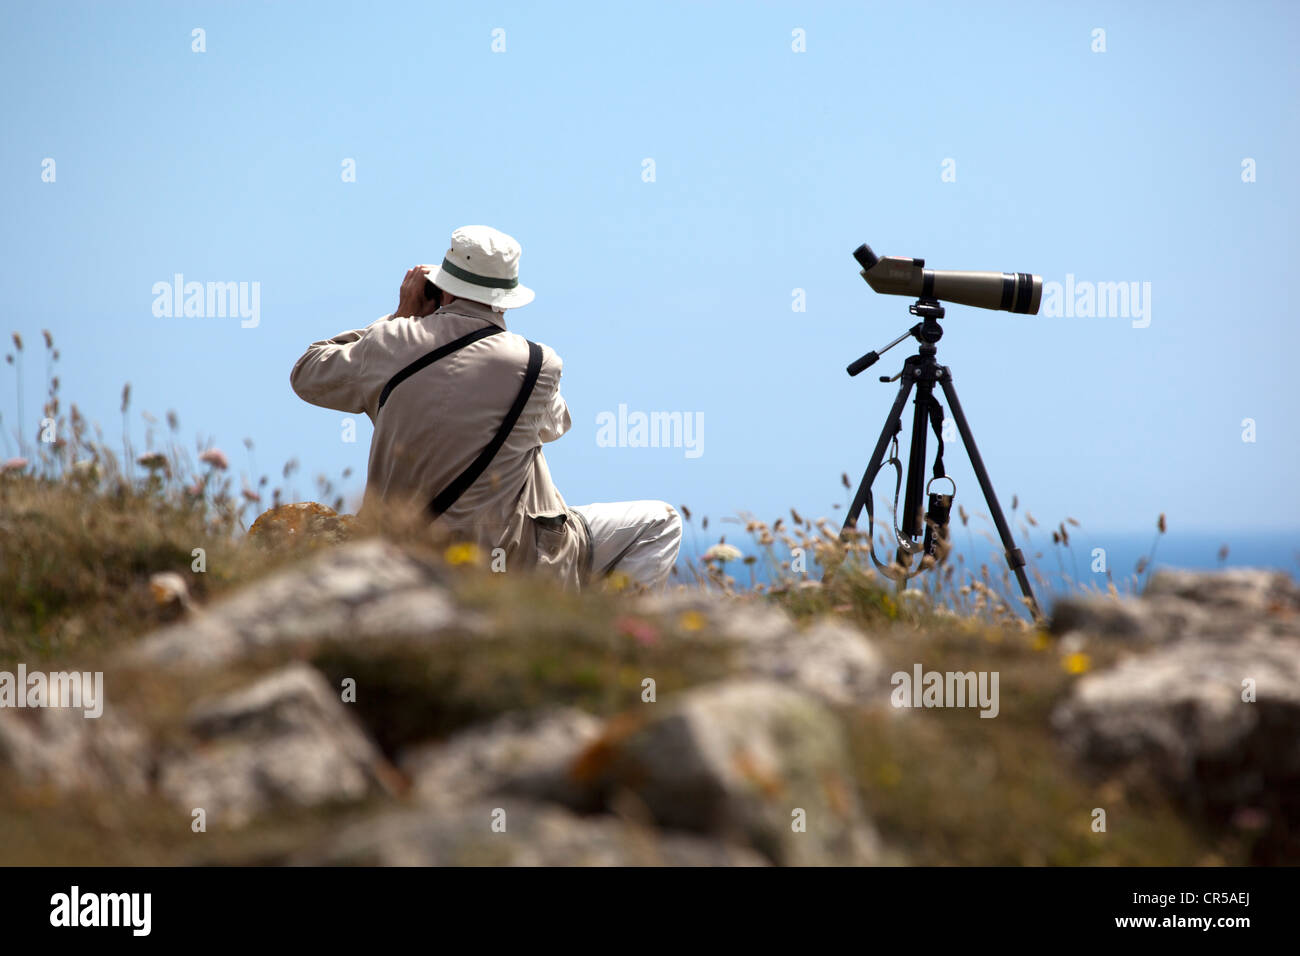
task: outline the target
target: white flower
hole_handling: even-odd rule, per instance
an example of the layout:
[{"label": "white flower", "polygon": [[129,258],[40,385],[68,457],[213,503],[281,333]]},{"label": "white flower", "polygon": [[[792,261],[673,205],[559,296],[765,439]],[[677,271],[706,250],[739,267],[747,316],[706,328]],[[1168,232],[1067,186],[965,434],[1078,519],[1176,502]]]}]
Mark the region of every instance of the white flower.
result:
[{"label": "white flower", "polygon": [[718,561],[722,563],[738,559],[742,557],[742,552],[734,546],[723,543],[724,544],[716,544],[707,549],[701,558],[705,562]]}]

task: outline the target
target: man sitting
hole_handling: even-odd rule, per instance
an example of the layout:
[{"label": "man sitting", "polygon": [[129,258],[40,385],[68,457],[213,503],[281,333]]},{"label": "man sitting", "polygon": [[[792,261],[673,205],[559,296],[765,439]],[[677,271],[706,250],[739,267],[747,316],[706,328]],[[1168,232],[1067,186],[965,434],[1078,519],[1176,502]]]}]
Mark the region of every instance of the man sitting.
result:
[{"label": "man sitting", "polygon": [[349,413],[366,412],[374,426],[362,514],[380,505],[440,524],[454,534],[506,559],[505,569],[539,569],[573,587],[616,571],[648,589],[663,586],[675,562],[681,539],[681,520],[674,508],[658,500],[567,506],[552,480],[541,447],[570,430],[571,418],[559,389],[563,362],[553,350],[506,330],[505,311],[531,303],[535,293],[518,282],[519,244],[509,236],[483,225],[457,228],[441,266],[409,269],[401,286],[397,310],[366,327],[313,343],[292,369],[291,386],[309,403]]}]

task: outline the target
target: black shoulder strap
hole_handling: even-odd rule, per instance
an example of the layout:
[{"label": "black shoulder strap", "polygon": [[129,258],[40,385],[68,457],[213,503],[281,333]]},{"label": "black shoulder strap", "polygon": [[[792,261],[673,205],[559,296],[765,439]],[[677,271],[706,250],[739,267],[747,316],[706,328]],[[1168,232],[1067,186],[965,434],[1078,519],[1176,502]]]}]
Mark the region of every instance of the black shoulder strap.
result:
[{"label": "black shoulder strap", "polygon": [[472,463],[445,488],[427,507],[431,517],[435,519],[448,510],[486,469],[502,446],[513,429],[535,387],[541,370],[543,355],[541,346],[528,340],[529,357],[524,379],[515,400],[492,439]]},{"label": "black shoulder strap", "polygon": [[490,325],[475,330],[461,337],[443,345],[416,360],[398,372],[390,379],[381,392],[377,409],[382,409],[393,389],[406,379],[450,354],[483,338],[504,331],[499,326]]}]

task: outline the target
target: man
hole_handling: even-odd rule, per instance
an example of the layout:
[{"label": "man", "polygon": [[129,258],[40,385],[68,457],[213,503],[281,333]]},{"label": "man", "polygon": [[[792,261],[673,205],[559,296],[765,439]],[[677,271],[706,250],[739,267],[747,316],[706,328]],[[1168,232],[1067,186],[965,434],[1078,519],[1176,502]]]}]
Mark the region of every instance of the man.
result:
[{"label": "man", "polygon": [[363,514],[382,505],[431,522],[506,559],[506,569],[539,569],[576,588],[592,578],[616,572],[649,589],[665,584],[680,546],[681,522],[676,510],[659,500],[568,507],[552,480],[541,447],[568,432],[572,420],[559,390],[562,362],[554,351],[506,330],[505,312],[532,302],[534,291],[518,283],[519,244],[512,237],[483,225],[457,229],[441,266],[409,269],[400,289],[398,309],[367,327],[313,343],[292,369],[291,386],[301,398],[316,405],[352,413],[365,412],[374,425]]}]

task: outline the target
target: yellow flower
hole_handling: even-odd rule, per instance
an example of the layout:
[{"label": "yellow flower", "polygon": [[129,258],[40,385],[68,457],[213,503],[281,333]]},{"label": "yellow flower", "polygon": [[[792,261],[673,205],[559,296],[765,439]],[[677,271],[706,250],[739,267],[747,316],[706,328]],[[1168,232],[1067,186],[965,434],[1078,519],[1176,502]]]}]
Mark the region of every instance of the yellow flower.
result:
[{"label": "yellow flower", "polygon": [[626,589],[631,585],[632,581],[631,577],[625,573],[616,571],[609,574],[604,580],[604,586],[605,590],[617,593]]},{"label": "yellow flower", "polygon": [[1036,651],[1041,651],[1045,650],[1051,645],[1051,641],[1047,632],[1039,630],[1035,636],[1032,645],[1032,649]]},{"label": "yellow flower", "polygon": [[678,621],[683,630],[691,632],[699,631],[706,626],[707,620],[701,612],[692,610],[683,613]]},{"label": "yellow flower", "polygon": [[472,543],[457,543],[447,547],[444,553],[444,558],[449,565],[457,565],[478,563],[479,557],[479,549]]},{"label": "yellow flower", "polygon": [[1063,659],[1062,664],[1066,671],[1072,674],[1081,674],[1087,672],[1091,666],[1091,661],[1088,655],[1080,652],[1076,652],[1069,655]]}]

